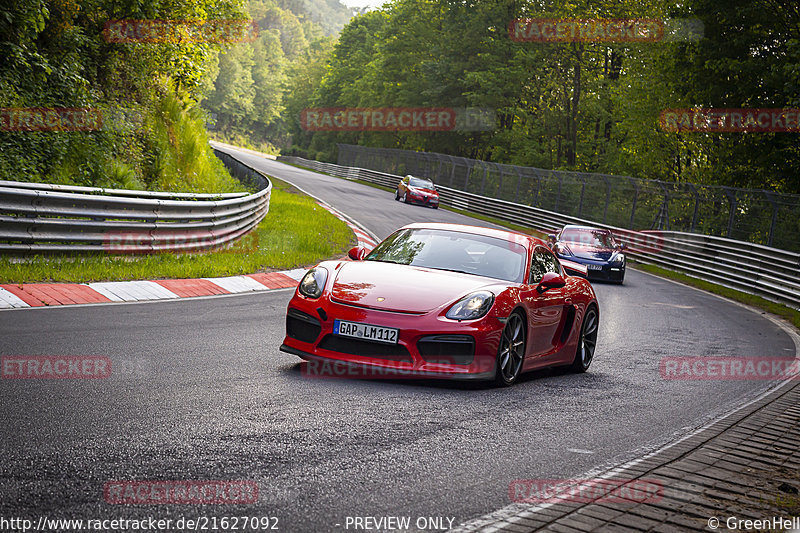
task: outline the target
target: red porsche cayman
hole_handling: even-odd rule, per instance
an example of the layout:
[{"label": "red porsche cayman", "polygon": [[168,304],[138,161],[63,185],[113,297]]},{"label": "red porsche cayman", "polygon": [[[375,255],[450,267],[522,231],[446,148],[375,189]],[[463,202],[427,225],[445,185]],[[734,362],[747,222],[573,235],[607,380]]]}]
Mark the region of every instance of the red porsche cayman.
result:
[{"label": "red porsche cayman", "polygon": [[548,366],[569,366],[574,372],[585,372],[593,360],[599,325],[599,308],[593,289],[585,279],[567,275],[544,241],[522,234],[495,229],[449,224],[412,224],[399,229],[370,252],[360,247],[350,250],[351,261],[325,261],[306,272],[288,306],[285,337],[281,350],[311,361],[337,361],[354,366],[391,369],[417,376],[463,379],[494,379],[499,386],[513,385],[521,373]]}]

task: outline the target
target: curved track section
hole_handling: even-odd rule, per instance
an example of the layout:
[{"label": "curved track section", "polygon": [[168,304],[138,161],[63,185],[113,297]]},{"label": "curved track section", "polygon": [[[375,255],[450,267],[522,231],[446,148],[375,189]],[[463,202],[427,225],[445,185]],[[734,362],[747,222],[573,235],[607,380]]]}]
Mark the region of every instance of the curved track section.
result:
[{"label": "curved track section", "polygon": [[[719,298],[631,270],[624,286],[597,285],[602,321],[597,355],[589,374],[570,375],[549,371],[528,375],[509,390],[450,383],[306,378],[296,357],[279,352],[289,291],[174,302],[0,312],[0,355],[103,355],[112,358],[112,376],[104,380],[0,380],[0,451],[0,516],[92,518],[226,516],[278,516],[281,531],[345,531],[346,516],[445,516],[458,523],[508,505],[508,484],[515,479],[571,478],[604,464],[626,460],[681,435],[763,391],[768,383],[663,381],[657,362],[664,356],[723,355],[787,356],[795,353],[792,339],[771,321]],[[405,222],[424,220],[463,222],[459,214],[397,204],[390,193],[243,154],[254,166],[297,185],[356,218],[382,238]],[[165,506],[109,505],[103,501],[103,484],[110,480],[254,480],[260,487],[258,504],[235,506]]]}]

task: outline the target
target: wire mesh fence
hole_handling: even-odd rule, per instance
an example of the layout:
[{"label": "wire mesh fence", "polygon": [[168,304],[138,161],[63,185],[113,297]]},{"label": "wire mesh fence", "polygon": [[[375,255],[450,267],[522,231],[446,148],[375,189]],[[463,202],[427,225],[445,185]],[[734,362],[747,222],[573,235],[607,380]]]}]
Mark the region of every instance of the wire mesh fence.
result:
[{"label": "wire mesh fence", "polygon": [[656,230],[679,231],[718,236],[800,252],[800,195],[781,194],[762,190],[650,180],[604,174],[551,170],[494,163],[443,154],[384,148],[372,148],[346,144],[338,144],[338,164],[400,175],[412,174],[429,178],[438,184],[464,191],[532,206],[609,225],[636,230]]}]

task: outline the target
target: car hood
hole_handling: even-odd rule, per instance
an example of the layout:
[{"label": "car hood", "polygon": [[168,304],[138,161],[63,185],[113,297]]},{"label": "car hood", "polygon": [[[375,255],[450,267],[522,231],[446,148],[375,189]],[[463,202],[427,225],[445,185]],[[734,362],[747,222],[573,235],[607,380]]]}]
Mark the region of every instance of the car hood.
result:
[{"label": "car hood", "polygon": [[473,291],[497,284],[489,279],[471,275],[376,261],[359,261],[347,263],[339,269],[331,291],[331,297],[334,301],[381,310],[414,313],[422,313],[431,311],[452,302]]},{"label": "car hood", "polygon": [[575,258],[597,261],[608,261],[614,253],[614,250],[602,247],[584,246],[573,243],[566,243],[566,245]]},{"label": "car hood", "polygon": [[412,192],[420,193],[428,195],[438,195],[438,192],[432,189],[425,188],[421,188],[409,186],[408,189]]}]

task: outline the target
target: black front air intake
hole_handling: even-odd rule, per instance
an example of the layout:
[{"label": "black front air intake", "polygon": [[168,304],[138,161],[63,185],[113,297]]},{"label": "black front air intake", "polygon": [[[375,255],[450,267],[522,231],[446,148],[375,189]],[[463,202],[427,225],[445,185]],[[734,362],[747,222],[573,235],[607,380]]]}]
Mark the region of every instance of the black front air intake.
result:
[{"label": "black front air intake", "polygon": [[286,330],[287,336],[306,343],[313,343],[319,336],[321,332],[321,325],[320,321],[312,316],[295,309],[290,308],[287,312],[286,325]]},{"label": "black front air intake", "polygon": [[475,342],[473,337],[469,335],[434,335],[421,338],[416,345],[421,357],[427,362],[434,363],[461,365],[468,365],[472,363],[474,359],[475,347]]},{"label": "black front air intake", "polygon": [[399,344],[389,344],[366,341],[329,334],[324,337],[317,347],[345,354],[389,360],[393,361],[413,363],[413,361],[407,349],[403,346]]}]

